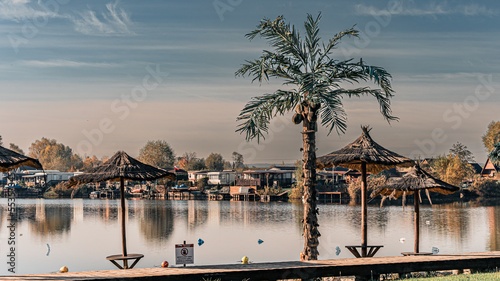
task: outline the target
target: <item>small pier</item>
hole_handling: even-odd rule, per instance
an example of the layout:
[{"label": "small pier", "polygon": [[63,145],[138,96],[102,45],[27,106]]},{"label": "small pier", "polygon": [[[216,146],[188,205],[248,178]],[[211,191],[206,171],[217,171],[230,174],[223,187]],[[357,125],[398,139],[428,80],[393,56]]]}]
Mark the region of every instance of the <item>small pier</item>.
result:
[{"label": "small pier", "polygon": [[234,201],[258,201],[260,200],[260,196],[258,194],[254,193],[237,193],[235,194],[231,194],[231,200]]},{"label": "small pier", "polygon": [[124,270],[116,270],[60,273],[30,275],[2,276],[1,280],[34,280],[38,281],[47,280],[107,280],[111,281],[124,280],[162,280],[167,281],[171,280],[196,281],[207,279],[216,280],[267,280],[290,279],[300,279],[304,280],[319,277],[356,276],[357,280],[373,278],[378,278],[380,274],[448,270],[459,270],[470,269],[474,271],[493,269],[497,268],[500,263],[500,252],[492,252],[430,255],[426,256],[407,256],[360,258],[324,260],[301,262],[300,261],[264,263],[217,265],[162,268],[144,268]]},{"label": "small pier", "polygon": [[330,202],[333,203],[333,202],[341,204],[342,202],[342,193],[340,192],[319,192],[317,193],[318,199],[318,201],[326,202]]}]

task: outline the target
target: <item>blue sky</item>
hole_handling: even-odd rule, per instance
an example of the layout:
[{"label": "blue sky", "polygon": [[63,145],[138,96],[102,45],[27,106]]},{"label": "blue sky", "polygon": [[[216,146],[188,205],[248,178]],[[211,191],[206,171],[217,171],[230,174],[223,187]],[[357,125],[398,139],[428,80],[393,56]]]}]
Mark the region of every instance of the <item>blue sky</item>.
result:
[{"label": "blue sky", "polygon": [[243,35],[252,30],[263,17],[274,18],[280,14],[301,30],[307,13],[322,13],[321,34],[324,40],[353,25],[362,33],[359,39],[345,39],[334,54],[339,58],[362,58],[367,63],[384,67],[394,76],[392,82],[396,93],[392,103],[393,112],[401,121],[388,124],[381,116],[373,98],[346,99],[344,104],[349,120],[346,135],[327,135],[325,128],[318,131],[318,156],[339,149],[359,136],[362,123],[372,125],[372,137],[384,146],[405,155],[424,158],[446,153],[453,143],[460,141],[470,149],[480,163],[485,161],[486,153],[481,140],[489,122],[498,120],[499,96],[500,5],[494,1],[255,1],[242,0],[174,1],[140,1],[0,0],[0,95],[2,102],[0,133],[6,143],[16,143],[27,152],[29,145],[42,137],[54,138],[82,155],[110,156],[118,150],[124,150],[135,156],[147,140],[163,139],[169,142],[178,155],[188,151],[205,158],[210,152],[219,152],[228,160],[233,150],[242,153],[247,162],[291,162],[301,158],[301,127],[291,124],[291,115],[277,118],[269,136],[263,143],[245,142],[243,136],[235,133],[237,114],[251,97],[271,92],[282,87],[277,80],[259,87],[248,78],[234,77],[234,73],[245,60],[258,57],[263,49],[271,48],[261,39],[249,41]]}]

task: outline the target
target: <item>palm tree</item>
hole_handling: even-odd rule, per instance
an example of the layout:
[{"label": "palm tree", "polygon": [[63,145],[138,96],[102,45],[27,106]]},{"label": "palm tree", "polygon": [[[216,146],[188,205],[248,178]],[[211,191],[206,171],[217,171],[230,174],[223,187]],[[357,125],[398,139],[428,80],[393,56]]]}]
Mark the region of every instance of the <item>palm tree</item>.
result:
[{"label": "palm tree", "polygon": [[[302,123],[303,149],[303,171],[304,205],[303,232],[305,244],[302,256],[304,260],[317,260],[319,237],[316,203],[316,151],[315,139],[318,117],[321,117],[321,125],[327,127],[330,133],[335,129],[338,134],[344,133],[347,125],[346,114],[343,108],[342,97],[358,97],[366,95],[373,95],[379,103],[381,113],[388,121],[398,119],[391,114],[390,99],[393,95],[390,80],[391,76],[381,67],[367,65],[361,60],[339,60],[332,58],[332,54],[343,37],[348,36],[358,36],[359,32],[352,28],[340,32],[326,43],[320,43],[319,28],[320,14],[315,18],[308,14],[304,25],[306,34],[302,39],[294,26],[284,22],[284,18],[280,16],[274,20],[266,19],[261,20],[256,29],[245,35],[250,41],[259,35],[268,41],[275,51],[264,50],[262,55],[256,60],[248,61],[234,74],[238,76],[250,76],[261,83],[272,78],[283,79],[283,85],[293,89],[284,90],[278,89],[274,93],[256,97],[246,104],[237,119],[240,123],[236,132],[245,133],[247,140],[265,138],[264,133],[268,133],[268,125],[273,117],[295,110],[293,121],[296,125]],[[368,86],[351,89],[344,89],[342,83],[357,83],[363,81],[372,81],[382,89],[372,89]]]}]

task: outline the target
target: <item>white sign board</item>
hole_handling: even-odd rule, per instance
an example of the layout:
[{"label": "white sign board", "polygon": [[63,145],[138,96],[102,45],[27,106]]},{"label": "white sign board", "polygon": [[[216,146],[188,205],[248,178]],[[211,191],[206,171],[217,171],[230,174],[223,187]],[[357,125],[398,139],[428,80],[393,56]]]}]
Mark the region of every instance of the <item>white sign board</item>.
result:
[{"label": "white sign board", "polygon": [[175,247],[176,260],[176,264],[194,264],[194,244],[176,244]]}]

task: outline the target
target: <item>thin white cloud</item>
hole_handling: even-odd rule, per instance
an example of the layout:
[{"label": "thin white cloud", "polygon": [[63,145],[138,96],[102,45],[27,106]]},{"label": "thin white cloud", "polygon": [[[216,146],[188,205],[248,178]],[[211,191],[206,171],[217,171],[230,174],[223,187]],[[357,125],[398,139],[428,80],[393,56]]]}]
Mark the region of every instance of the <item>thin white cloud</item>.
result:
[{"label": "thin white cloud", "polygon": [[79,14],[79,16],[72,19],[76,30],[84,34],[93,35],[114,35],[133,34],[129,27],[132,23],[129,16],[126,11],[118,7],[119,2],[106,4],[106,10],[101,13],[99,13],[90,9]]},{"label": "thin white cloud", "polygon": [[418,5],[413,1],[403,0],[396,2],[396,4],[389,9],[388,8],[380,9],[371,5],[359,4],[355,5],[355,10],[358,15],[364,15],[381,16],[391,14],[395,15],[414,16],[429,16],[452,15],[477,16],[494,16],[498,14],[498,11],[494,10],[482,5],[475,4],[451,6],[444,1],[439,3],[432,3],[424,7]]},{"label": "thin white cloud", "polygon": [[30,0],[4,0],[0,2],[0,20],[8,20],[17,22],[21,22],[27,20],[40,20],[40,18],[48,18],[65,17],[55,13],[48,8],[44,3],[39,1],[37,4],[32,4]]},{"label": "thin white cloud", "polygon": [[83,62],[67,60],[49,60],[45,61],[35,60],[24,60],[19,63],[24,66],[37,67],[88,67],[105,68],[118,66],[116,64],[106,63],[95,63]]}]

